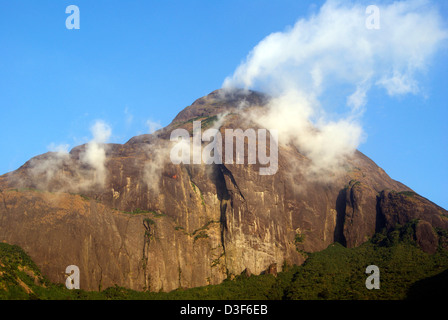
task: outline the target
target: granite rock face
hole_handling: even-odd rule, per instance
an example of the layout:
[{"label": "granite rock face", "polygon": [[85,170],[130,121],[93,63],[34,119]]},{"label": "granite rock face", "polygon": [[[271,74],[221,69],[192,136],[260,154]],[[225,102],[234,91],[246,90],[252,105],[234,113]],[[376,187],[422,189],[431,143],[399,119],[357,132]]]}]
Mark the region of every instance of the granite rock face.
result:
[{"label": "granite rock face", "polygon": [[254,124],[247,121],[242,115],[252,109],[263,108],[268,98],[256,92],[223,95],[221,91],[215,91],[180,112],[170,125],[154,134],[135,137],[123,145],[115,144],[97,145],[105,154],[104,170],[100,171],[83,161],[89,145],[75,147],[68,155],[49,153],[33,158],[17,170],[0,177],[0,240],[21,246],[51,280],[63,283],[65,267],[74,264],[80,268],[81,289],[98,290],[117,285],[139,290],[164,291],[219,283],[229,276],[247,272],[251,274],[278,273],[284,264],[302,264],[306,257],[305,252],[319,251],[336,241],[350,247],[359,246],[381,229],[419,219],[416,231],[417,242],[427,252],[434,252],[438,239],[432,228],[448,229],[447,212],[390,177],[371,160],[358,151],[346,161],[343,172],[326,181],[310,180],[297,167],[310,161],[293,146],[279,146],[277,174],[261,176],[258,164],[173,164],[168,157],[173,144],[169,141],[171,131],[182,127],[192,133],[194,120],[201,120],[204,127],[212,127],[221,120],[220,132],[224,134],[226,128],[253,128]]}]

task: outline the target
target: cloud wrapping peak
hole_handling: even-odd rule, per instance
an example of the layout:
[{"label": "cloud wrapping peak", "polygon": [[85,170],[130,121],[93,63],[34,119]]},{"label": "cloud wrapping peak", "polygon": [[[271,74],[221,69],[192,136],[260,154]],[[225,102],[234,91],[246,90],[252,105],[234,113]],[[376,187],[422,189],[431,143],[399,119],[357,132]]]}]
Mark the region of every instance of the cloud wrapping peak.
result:
[{"label": "cloud wrapping peak", "polygon": [[[448,37],[448,32],[442,24],[442,19],[435,6],[425,0],[398,1],[387,5],[379,5],[380,29],[368,29],[365,22],[369,17],[367,6],[350,2],[328,0],[315,15],[299,20],[291,27],[282,32],[272,33],[255,46],[246,59],[223,84],[224,89],[240,88],[261,90],[275,97],[270,105],[270,111],[264,118],[257,115],[254,119],[266,127],[279,130],[279,139],[285,143],[293,142],[313,163],[315,171],[337,167],[343,157],[354,152],[363,139],[363,131],[358,121],[368,101],[368,92],[374,86],[385,89],[385,93],[392,96],[419,92],[418,76],[427,70],[432,57]],[[341,116],[339,120],[329,119],[327,107],[339,109],[338,101],[345,101],[345,118]],[[326,106],[323,101],[330,101],[337,106]]]}]

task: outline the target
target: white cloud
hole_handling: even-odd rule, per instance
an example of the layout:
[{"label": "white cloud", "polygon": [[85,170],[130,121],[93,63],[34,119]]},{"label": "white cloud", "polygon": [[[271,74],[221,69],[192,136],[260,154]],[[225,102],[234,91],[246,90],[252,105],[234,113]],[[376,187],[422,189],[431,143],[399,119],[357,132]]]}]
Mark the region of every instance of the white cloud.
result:
[{"label": "white cloud", "polygon": [[378,80],[393,70],[396,74],[407,75],[411,78],[419,71],[424,71],[428,64],[432,55],[440,45],[442,40],[447,39],[448,33],[442,26],[442,18],[430,3],[424,0],[398,2],[388,5],[380,6],[381,29],[373,30],[365,28],[365,5],[349,5],[339,1],[327,1],[318,13],[307,19],[301,19],[292,27],[283,32],[276,32],[263,39],[250,53],[245,62],[240,65],[232,76],[225,80],[224,87],[239,86],[246,88],[258,87],[272,93],[274,87],[283,91],[293,88],[298,88],[318,94],[327,87],[344,83],[351,84],[356,89],[358,85],[372,79]]},{"label": "white cloud", "polygon": [[[279,129],[279,139],[289,141],[293,141],[318,167],[335,165],[341,157],[354,151],[363,139],[363,131],[357,120],[368,103],[368,93],[373,85],[383,88],[388,95],[392,96],[419,92],[419,76],[427,70],[433,55],[448,37],[448,33],[443,25],[441,16],[431,2],[424,0],[401,1],[379,6],[380,12],[380,29],[366,29],[366,5],[329,0],[312,16],[298,20],[295,25],[282,32],[272,33],[255,46],[246,59],[223,84],[223,88],[239,87],[264,91],[276,97],[271,104],[269,115],[256,119],[273,129]],[[328,100],[335,103],[346,100],[345,118],[329,121],[326,113]]]},{"label": "white cloud", "polygon": [[390,76],[384,76],[377,81],[376,84],[385,88],[387,92],[390,96],[407,94],[408,93],[417,93],[419,89],[416,80],[408,75],[398,73],[400,72],[395,72]]},{"label": "white cloud", "polygon": [[101,120],[97,120],[90,130],[93,136],[93,141],[97,143],[105,143],[109,140],[112,131],[110,126],[103,121]]},{"label": "white cloud", "polygon": [[366,105],[367,101],[367,90],[368,90],[366,85],[361,85],[357,86],[356,91],[349,96],[347,98],[347,105],[351,108],[353,112],[358,111],[364,106]]},{"label": "white cloud", "polygon": [[93,136],[92,140],[86,145],[85,152],[81,156],[81,160],[85,163],[91,166],[93,170],[93,182],[99,184],[100,186],[104,186],[106,179],[106,169],[105,165],[106,159],[106,147],[104,144],[108,141],[110,137],[112,132],[111,127],[102,120],[97,120],[90,130]]}]

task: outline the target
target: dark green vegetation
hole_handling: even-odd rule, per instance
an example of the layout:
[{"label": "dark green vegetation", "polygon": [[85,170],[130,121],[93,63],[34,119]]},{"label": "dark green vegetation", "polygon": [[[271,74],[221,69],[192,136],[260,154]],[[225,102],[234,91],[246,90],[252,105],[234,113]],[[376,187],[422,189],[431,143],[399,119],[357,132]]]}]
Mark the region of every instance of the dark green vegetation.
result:
[{"label": "dark green vegetation", "polygon": [[[442,237],[439,248],[434,255],[426,254],[415,245],[414,236],[415,220],[404,226],[398,226],[395,230],[379,232],[371,240],[356,248],[348,249],[337,243],[320,252],[308,254],[308,259],[303,266],[283,266],[283,272],[279,272],[276,276],[269,274],[247,276],[243,274],[235,277],[230,277],[221,284],[189,289],[180,289],[167,293],[139,292],[119,287],[112,287],[100,292],[89,292],[81,290],[67,290],[63,284],[53,284],[44,277],[31,259],[19,247],[0,243],[0,299],[129,299],[160,299],[276,299],[342,299],[357,300],[374,299],[378,300],[432,298],[448,297],[448,250],[441,248],[447,243],[446,234],[438,232]],[[368,276],[365,272],[367,265],[378,265],[380,272],[380,290],[368,290],[364,285]]]},{"label": "dark green vegetation", "polygon": [[0,299],[28,300],[43,299],[47,300],[62,299],[88,299],[96,297],[101,298],[99,293],[84,292],[80,290],[73,291],[66,289],[64,285],[60,284],[54,284],[49,281],[42,275],[39,269],[31,259],[20,247],[4,243],[0,243]]}]

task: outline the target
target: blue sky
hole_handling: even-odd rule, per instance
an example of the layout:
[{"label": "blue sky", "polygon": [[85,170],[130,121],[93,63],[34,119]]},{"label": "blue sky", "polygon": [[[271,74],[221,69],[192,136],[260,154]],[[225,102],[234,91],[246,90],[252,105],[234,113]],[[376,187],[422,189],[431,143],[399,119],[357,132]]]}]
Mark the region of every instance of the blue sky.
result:
[{"label": "blue sky", "polygon": [[[0,0],[0,174],[15,170],[32,157],[47,152],[51,145],[68,144],[70,149],[91,139],[90,127],[100,118],[113,127],[110,142],[123,143],[136,135],[148,132],[147,120],[151,120],[165,126],[184,108],[200,97],[220,88],[225,78],[231,75],[255,45],[272,32],[282,31],[300,18],[308,17],[319,9],[323,1],[275,1],[259,0],[233,1],[170,1],[40,0]],[[421,90],[417,93],[396,97],[387,96],[382,90],[372,88],[366,108],[361,120],[367,139],[358,147],[390,175],[444,208],[448,208],[448,110],[447,106],[448,70],[448,49],[445,44],[431,59],[426,73],[418,79]],[[72,3],[80,8],[81,26],[79,30],[67,30],[65,8]],[[448,16],[448,2],[442,1],[437,3],[442,16]]]}]

